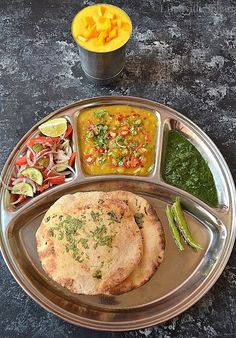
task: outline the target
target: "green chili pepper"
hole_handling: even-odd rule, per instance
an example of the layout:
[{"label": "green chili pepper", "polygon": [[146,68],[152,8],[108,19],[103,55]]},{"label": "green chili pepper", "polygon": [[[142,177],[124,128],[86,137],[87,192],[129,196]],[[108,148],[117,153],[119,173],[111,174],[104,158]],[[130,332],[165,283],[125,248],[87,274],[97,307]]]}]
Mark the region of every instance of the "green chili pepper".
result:
[{"label": "green chili pepper", "polygon": [[184,251],[184,247],[182,243],[181,244],[181,239],[179,231],[175,223],[174,219],[170,206],[167,206],[166,209],[166,213],[168,220],[168,221],[172,236],[174,239],[177,246],[180,251]]},{"label": "green chili pepper", "polygon": [[196,249],[202,249],[201,245],[194,240],[186,222],[184,214],[182,210],[179,197],[176,197],[176,199],[173,205],[171,210],[172,210],[174,217],[175,220],[179,228],[179,229],[185,240],[190,246]]}]

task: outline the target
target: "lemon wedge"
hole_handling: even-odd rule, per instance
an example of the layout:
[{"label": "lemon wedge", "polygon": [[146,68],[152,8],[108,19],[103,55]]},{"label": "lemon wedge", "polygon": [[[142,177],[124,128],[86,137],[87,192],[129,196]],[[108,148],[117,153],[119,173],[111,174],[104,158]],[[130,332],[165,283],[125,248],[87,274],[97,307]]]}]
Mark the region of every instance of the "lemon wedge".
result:
[{"label": "lemon wedge", "polygon": [[39,126],[39,129],[43,135],[51,137],[56,137],[60,136],[65,133],[65,132],[67,129],[67,120],[64,118],[57,118],[48,121]]}]

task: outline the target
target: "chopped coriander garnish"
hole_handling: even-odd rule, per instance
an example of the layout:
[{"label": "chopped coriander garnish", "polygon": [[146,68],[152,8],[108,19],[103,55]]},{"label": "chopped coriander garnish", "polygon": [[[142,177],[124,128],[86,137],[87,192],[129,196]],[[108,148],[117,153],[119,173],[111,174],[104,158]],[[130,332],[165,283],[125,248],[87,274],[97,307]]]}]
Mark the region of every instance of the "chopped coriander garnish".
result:
[{"label": "chopped coriander garnish", "polygon": [[133,125],[130,129],[131,136],[132,135],[134,136],[137,135],[137,131],[136,131],[134,126]]},{"label": "chopped coriander garnish", "polygon": [[134,215],[135,221],[137,224],[139,228],[143,228],[143,224],[144,222],[143,217],[145,216],[141,213],[135,213]]},{"label": "chopped coriander garnish", "polygon": [[89,249],[88,243],[88,239],[82,238],[80,238],[79,242],[80,242],[83,247],[83,248],[88,249]]},{"label": "chopped coriander garnish", "polygon": [[84,259],[79,251],[78,246],[79,242],[81,242],[81,244],[85,249],[86,245],[86,239],[82,239],[78,240],[75,237],[76,234],[78,230],[82,228],[86,223],[86,219],[84,215],[82,215],[80,219],[78,219],[68,215],[64,217],[61,215],[59,218],[60,222],[53,227],[49,229],[49,234],[50,236],[54,236],[58,238],[58,240],[64,240],[65,242],[64,246],[66,251],[67,252],[71,252],[73,258],[81,263]]},{"label": "chopped coriander garnish", "polygon": [[116,144],[120,147],[126,147],[127,143],[127,142],[126,138],[125,138],[120,135],[118,135],[116,139]]},{"label": "chopped coriander garnish", "polygon": [[123,166],[125,158],[125,156],[123,156],[119,158],[118,166],[119,164],[119,166]]},{"label": "chopped coriander garnish", "polygon": [[86,136],[87,139],[91,139],[95,136],[94,135],[93,131],[89,130],[91,131],[87,131]]},{"label": "chopped coriander garnish", "polygon": [[99,118],[104,116],[107,111],[105,110],[101,110],[97,112],[94,112],[94,116]]},{"label": "chopped coriander garnish", "polygon": [[141,119],[138,119],[134,121],[135,126],[137,126],[141,125],[142,121]]},{"label": "chopped coriander garnish", "polygon": [[90,213],[92,218],[95,223],[97,223],[101,222],[102,219],[101,218],[102,214],[98,212],[91,211],[91,213]]},{"label": "chopped coriander garnish", "polygon": [[109,217],[109,221],[111,221],[111,223],[115,223],[116,221],[116,223],[120,223],[120,218],[118,218],[118,217],[114,211],[112,210],[108,212],[107,213]]},{"label": "chopped coriander garnish", "polygon": [[101,270],[97,270],[93,273],[92,277],[93,275],[93,278],[100,279],[102,278],[102,274]]},{"label": "chopped coriander garnish", "polygon": [[51,237],[55,236],[54,235],[54,231],[53,228],[50,228],[48,231],[48,235]]},{"label": "chopped coriander garnish", "polygon": [[105,225],[100,226],[102,227],[98,227],[98,225],[94,231],[90,231],[95,242],[94,245],[94,247],[96,250],[97,246],[105,246],[112,247],[112,236],[110,236],[106,235],[107,231],[107,229]]}]

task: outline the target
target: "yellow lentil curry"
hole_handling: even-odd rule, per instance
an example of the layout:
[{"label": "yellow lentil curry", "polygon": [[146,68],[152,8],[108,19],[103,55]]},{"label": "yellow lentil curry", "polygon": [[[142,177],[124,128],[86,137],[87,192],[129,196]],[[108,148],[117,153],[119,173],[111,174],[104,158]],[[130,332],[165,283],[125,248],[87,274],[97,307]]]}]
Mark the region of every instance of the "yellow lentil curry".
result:
[{"label": "yellow lentil curry", "polygon": [[80,153],[82,165],[85,174],[90,175],[115,174],[124,174],[145,176],[151,173],[154,165],[154,160],[156,141],[157,119],[153,112],[139,108],[122,105],[115,105],[113,106],[102,106],[83,110],[79,115],[78,120],[78,129]]}]

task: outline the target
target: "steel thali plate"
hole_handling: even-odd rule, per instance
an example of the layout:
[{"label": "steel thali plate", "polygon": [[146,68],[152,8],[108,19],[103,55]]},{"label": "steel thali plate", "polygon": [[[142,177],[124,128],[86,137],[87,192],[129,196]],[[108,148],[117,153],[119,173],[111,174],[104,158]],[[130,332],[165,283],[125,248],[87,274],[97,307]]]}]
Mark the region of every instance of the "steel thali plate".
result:
[{"label": "steel thali plate", "polygon": [[[215,145],[203,131],[187,118],[170,108],[152,101],[133,97],[100,97],[81,101],[62,108],[49,115],[32,128],[21,140],[10,155],[2,172],[2,178],[6,182],[11,175],[15,160],[25,146],[27,140],[37,132],[37,127],[43,122],[53,117],[65,116],[70,122],[74,130],[73,137],[73,146],[75,151],[79,152],[77,134],[77,120],[79,112],[86,108],[115,104],[135,106],[150,110],[155,114],[158,120],[155,161],[154,169],[150,176],[144,177],[139,176],[117,175],[85,176],[83,172],[79,156],[76,163],[76,175],[65,183],[41,194],[14,211],[9,209],[9,194],[4,187],[1,191],[1,248],[3,256],[12,274],[24,290],[38,303],[46,309],[69,322],[90,328],[99,330],[122,331],[143,328],[163,322],[181,313],[199,300],[212,286],[220,276],[228,260],[233,247],[236,232],[235,215],[235,189],[233,180],[225,160]],[[163,262],[150,281],[143,286],[135,290],[119,296],[94,296],[76,295],[59,286],[47,277],[42,268],[36,252],[35,233],[47,209],[62,195],[79,191],[90,191],[101,190],[106,191],[118,189],[127,190],[138,194],[149,200],[156,210],[164,228],[166,242],[165,257]],[[196,146],[207,161],[215,179],[219,201],[218,208],[212,208],[186,192],[165,183],[162,178],[161,171],[168,130],[173,128],[181,131]],[[181,196],[184,206],[187,219],[194,236],[202,245],[204,250],[196,252],[188,247],[182,254],[178,251],[170,234],[165,216],[165,207],[176,195]]]}]

